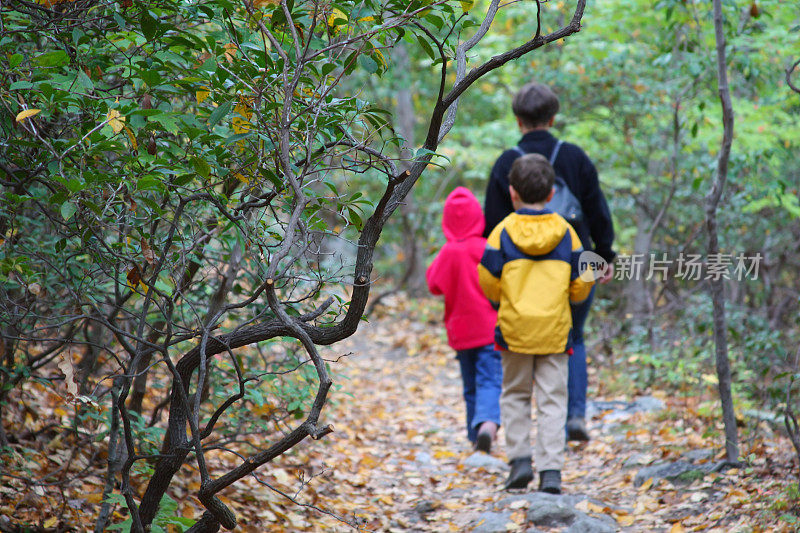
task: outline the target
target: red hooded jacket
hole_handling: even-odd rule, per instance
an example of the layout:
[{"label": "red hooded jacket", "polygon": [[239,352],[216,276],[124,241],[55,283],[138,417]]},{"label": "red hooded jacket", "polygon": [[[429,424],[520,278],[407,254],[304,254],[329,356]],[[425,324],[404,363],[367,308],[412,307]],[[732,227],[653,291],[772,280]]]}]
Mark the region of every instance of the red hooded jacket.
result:
[{"label": "red hooded jacket", "polygon": [[444,295],[445,301],[444,319],[449,345],[456,350],[464,350],[493,344],[497,316],[496,312],[484,295],[479,284],[477,267],[483,254],[486,242],[482,235],[485,223],[480,203],[468,188],[458,187],[446,198],[442,219],[442,228],[447,241],[425,273],[429,289],[434,295]]}]

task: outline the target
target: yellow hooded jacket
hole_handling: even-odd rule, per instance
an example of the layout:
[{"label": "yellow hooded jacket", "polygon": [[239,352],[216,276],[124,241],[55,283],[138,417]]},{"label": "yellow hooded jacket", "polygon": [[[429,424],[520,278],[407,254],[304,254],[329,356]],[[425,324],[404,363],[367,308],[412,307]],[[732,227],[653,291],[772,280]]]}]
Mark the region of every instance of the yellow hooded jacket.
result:
[{"label": "yellow hooded jacket", "polygon": [[594,282],[591,271],[579,276],[579,257],[583,249],[576,232],[563,217],[547,209],[539,210],[524,208],[511,214],[498,224],[488,237],[487,244],[478,268],[480,285],[485,295],[498,309],[498,323],[494,339],[502,349],[525,354],[549,354],[570,352],[571,348],[570,334],[572,326],[570,303],[579,304],[588,297]]}]

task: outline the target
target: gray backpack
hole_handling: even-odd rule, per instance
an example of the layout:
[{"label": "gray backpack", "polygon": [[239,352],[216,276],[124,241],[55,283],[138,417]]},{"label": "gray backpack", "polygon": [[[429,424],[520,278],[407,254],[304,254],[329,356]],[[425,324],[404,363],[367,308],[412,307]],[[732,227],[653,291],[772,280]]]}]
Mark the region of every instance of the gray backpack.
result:
[{"label": "gray backpack", "polygon": [[[580,203],[571,191],[562,177],[556,174],[555,178],[554,187],[555,191],[552,200],[546,204],[546,207],[552,211],[558,213],[573,225],[579,222],[583,219],[583,213]],[[549,160],[550,164],[553,166],[563,141],[559,140],[554,148]],[[526,152],[518,145],[512,148],[521,155],[526,155]]]}]

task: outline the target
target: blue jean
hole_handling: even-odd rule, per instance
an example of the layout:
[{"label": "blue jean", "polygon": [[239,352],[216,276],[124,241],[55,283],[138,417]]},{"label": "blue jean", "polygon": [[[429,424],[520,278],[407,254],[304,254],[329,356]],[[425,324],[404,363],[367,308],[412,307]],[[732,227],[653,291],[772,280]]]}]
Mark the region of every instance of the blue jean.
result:
[{"label": "blue jean", "polygon": [[495,423],[499,426],[501,422],[499,401],[502,387],[502,367],[500,353],[495,350],[493,343],[485,346],[466,350],[458,350],[456,355],[459,360],[463,385],[463,395],[466,405],[467,437],[472,442],[476,441],[478,427],[484,422],[490,421]]},{"label": "blue jean", "polygon": [[582,303],[572,307],[572,319],[573,323],[571,336],[573,352],[568,361],[568,395],[567,418],[577,417],[581,418],[585,417],[587,388],[588,384],[586,353],[584,338],[584,327],[591,305],[595,290],[594,286],[587,299]]}]

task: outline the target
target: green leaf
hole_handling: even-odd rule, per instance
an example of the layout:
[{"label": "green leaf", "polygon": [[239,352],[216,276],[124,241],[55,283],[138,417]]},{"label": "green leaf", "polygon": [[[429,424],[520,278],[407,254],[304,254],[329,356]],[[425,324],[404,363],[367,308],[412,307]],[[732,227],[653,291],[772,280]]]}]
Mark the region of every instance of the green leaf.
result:
[{"label": "green leaf", "polygon": [[9,59],[9,65],[12,69],[20,65],[23,59],[23,55],[16,53],[18,54],[13,54]]},{"label": "green leaf", "polygon": [[94,87],[93,83],[89,77],[85,73],[83,70],[79,70],[77,78],[78,83],[84,87],[87,91],[93,91]]},{"label": "green leaf", "polygon": [[260,174],[271,182],[275,187],[279,189],[283,186],[282,180],[277,176],[273,170],[266,168],[260,168]]},{"label": "green leaf", "polygon": [[60,210],[61,214],[65,221],[70,220],[77,210],[77,206],[68,200],[62,204]]},{"label": "green leaf", "polygon": [[352,208],[348,206],[347,208],[350,222],[355,226],[358,231],[361,231],[363,228],[363,222],[360,215]]},{"label": "green leaf", "polygon": [[81,191],[84,187],[82,181],[76,178],[71,178],[73,179],[68,180],[66,184],[67,189],[71,192],[74,193]]},{"label": "green leaf", "polygon": [[213,20],[215,15],[213,9],[206,5],[201,5],[197,7],[205,14],[208,19]]},{"label": "green leaf", "polygon": [[230,100],[220,105],[213,111],[208,120],[208,125],[213,128],[221,119],[229,113],[233,105],[233,101]]},{"label": "green leaf", "polygon": [[158,28],[158,21],[155,19],[145,10],[142,13],[140,20],[140,26],[143,34],[148,41],[152,41],[155,36]]},{"label": "green leaf", "polygon": [[326,76],[336,69],[336,64],[332,63],[326,63],[322,68],[322,76]]},{"label": "green leaf", "polygon": [[208,178],[211,168],[208,162],[204,159],[200,158],[195,158],[192,162],[194,168],[198,174],[205,178]]},{"label": "green leaf", "polygon": [[60,50],[49,52],[41,55],[36,58],[36,63],[43,67],[54,67],[64,65],[69,62],[69,57],[66,51]]},{"label": "green leaf", "polygon": [[11,84],[9,88],[11,90],[29,89],[33,87],[33,83],[26,81],[16,81]]},{"label": "green leaf", "polygon": [[225,145],[229,145],[239,140],[240,140],[244,139],[254,134],[251,132],[247,132],[243,133],[240,133],[232,135],[226,138],[225,143]]},{"label": "green leaf", "polygon": [[161,190],[163,185],[158,177],[152,175],[148,175],[143,177],[138,180],[136,186],[137,190]]},{"label": "green leaf", "polygon": [[192,174],[190,174],[186,173],[188,174],[183,174],[177,177],[173,182],[175,186],[181,186],[185,185],[189,183],[193,180],[195,176]]},{"label": "green leaf", "polygon": [[374,59],[369,56],[365,54],[361,54],[358,59],[361,66],[368,72],[372,74],[376,73],[378,70],[378,64]]},{"label": "green leaf", "polygon": [[431,46],[424,37],[417,35],[416,37],[418,42],[427,55],[433,60],[435,60],[436,56]]}]

